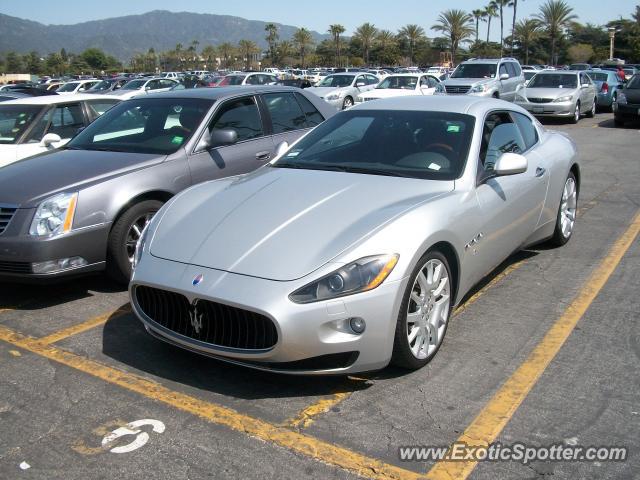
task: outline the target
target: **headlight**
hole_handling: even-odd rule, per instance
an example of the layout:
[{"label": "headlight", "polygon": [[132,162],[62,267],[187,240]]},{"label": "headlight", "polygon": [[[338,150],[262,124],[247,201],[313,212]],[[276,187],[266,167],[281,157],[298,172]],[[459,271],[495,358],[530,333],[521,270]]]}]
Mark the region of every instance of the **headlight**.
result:
[{"label": "headlight", "polygon": [[63,193],[55,195],[45,200],[38,206],[29,231],[30,235],[37,236],[53,236],[71,231],[77,201],[78,193],[73,193]]},{"label": "headlight", "polygon": [[625,94],[621,92],[617,95],[616,103],[621,104],[627,104],[627,99]]},{"label": "headlight", "polygon": [[326,99],[327,100],[338,100],[343,94],[343,92],[337,92],[339,93],[334,93],[327,96]]},{"label": "headlight", "polygon": [[150,222],[143,228],[143,230],[136,244],[136,248],[134,253],[132,265],[132,269],[135,269],[139,263],[141,259],[144,249],[147,240]]},{"label": "headlight", "polygon": [[316,281],[301,288],[289,295],[290,300],[296,303],[310,303],[372,290],[381,284],[391,272],[397,263],[399,255],[380,255],[365,257],[342,267]]},{"label": "headlight", "polygon": [[573,99],[572,95],[567,95],[556,98],[553,102],[556,103],[569,102]]},{"label": "headlight", "polygon": [[480,84],[482,85],[477,85],[472,87],[469,91],[469,93],[478,93],[485,92],[489,90],[489,85],[487,84]]}]

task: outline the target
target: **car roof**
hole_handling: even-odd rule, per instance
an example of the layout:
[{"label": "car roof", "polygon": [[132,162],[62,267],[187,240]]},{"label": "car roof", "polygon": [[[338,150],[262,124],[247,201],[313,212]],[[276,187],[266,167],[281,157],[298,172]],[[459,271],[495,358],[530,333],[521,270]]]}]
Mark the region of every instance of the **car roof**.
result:
[{"label": "car roof", "polygon": [[190,98],[209,99],[214,100],[231,96],[236,96],[241,92],[250,94],[289,91],[294,92],[302,92],[300,88],[283,86],[270,86],[266,85],[260,86],[249,85],[245,86],[234,86],[211,88],[199,88],[179,90],[173,90],[165,92],[151,93],[143,97],[137,97],[134,99],[138,100],[141,98]]},{"label": "car roof", "polygon": [[77,101],[107,99],[115,98],[97,94],[75,94],[73,95],[48,95],[10,100],[2,103],[3,105],[12,104],[44,105],[63,103],[67,103]]},{"label": "car roof", "polygon": [[469,96],[446,96],[405,96],[380,99],[373,102],[363,102],[350,110],[403,110],[447,112],[465,114],[469,114],[470,111],[475,111],[479,110],[484,111],[495,109],[507,109],[517,111],[525,111],[513,103],[497,99]]}]

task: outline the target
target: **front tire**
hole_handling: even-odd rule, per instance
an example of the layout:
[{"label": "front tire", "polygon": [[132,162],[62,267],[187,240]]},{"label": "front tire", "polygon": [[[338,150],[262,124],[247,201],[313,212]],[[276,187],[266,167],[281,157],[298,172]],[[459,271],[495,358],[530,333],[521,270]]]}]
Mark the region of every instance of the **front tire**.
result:
[{"label": "front tire", "polygon": [[576,219],[578,203],[578,186],[574,174],[570,172],[565,182],[558,210],[554,234],[551,240],[552,245],[561,246],[565,245],[570,239],[572,235]]},{"label": "front tire", "polygon": [[403,298],[397,320],[391,363],[396,366],[413,370],[421,368],[428,363],[438,351],[445,336],[452,308],[452,279],[449,266],[446,257],[438,251],[429,251],[421,258],[410,276]]},{"label": "front tire", "polygon": [[349,96],[348,96],[344,99],[342,109],[344,110],[353,106],[354,104],[354,103],[353,99]]},{"label": "front tire", "polygon": [[580,111],[580,102],[577,102],[576,105],[573,116],[572,115],[571,122],[572,124],[576,124],[579,122],[581,114]]},{"label": "front tire", "polygon": [[594,98],[592,106],[590,110],[586,115],[590,118],[594,118],[596,114],[597,104],[597,100],[595,99]]},{"label": "front tire", "polygon": [[614,116],[614,125],[617,127],[624,127],[625,125],[625,123],[623,119],[617,116]]},{"label": "front tire", "polygon": [[108,276],[117,282],[125,284],[129,282],[132,272],[132,262],[136,244],[144,228],[155,214],[161,207],[163,203],[157,200],[146,200],[133,205],[120,216],[112,228],[108,238],[107,263],[106,269]]}]

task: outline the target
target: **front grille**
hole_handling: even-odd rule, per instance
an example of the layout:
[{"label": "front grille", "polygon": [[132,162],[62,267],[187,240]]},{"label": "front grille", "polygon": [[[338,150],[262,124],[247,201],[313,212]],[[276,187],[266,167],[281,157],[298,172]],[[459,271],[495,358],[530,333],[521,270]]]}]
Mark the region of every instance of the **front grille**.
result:
[{"label": "front grille", "polygon": [[528,101],[532,103],[550,103],[554,100],[550,98],[549,98],[529,97],[528,96]]},{"label": "front grille", "polygon": [[18,207],[6,205],[0,205],[0,235],[5,231],[16,212]]},{"label": "front grille", "polygon": [[28,274],[32,273],[31,263],[25,262],[1,261],[0,262],[0,272],[7,273],[15,273]]},{"label": "front grille", "polygon": [[471,87],[469,86],[455,86],[445,85],[446,93],[451,94],[465,94],[469,91]]},{"label": "front grille", "polygon": [[146,316],[160,325],[178,334],[215,346],[240,349],[261,350],[273,347],[277,342],[278,337],[276,328],[272,321],[264,315],[219,303],[200,299],[191,304],[184,295],[177,293],[145,286],[136,286],[135,291],[137,303]]}]

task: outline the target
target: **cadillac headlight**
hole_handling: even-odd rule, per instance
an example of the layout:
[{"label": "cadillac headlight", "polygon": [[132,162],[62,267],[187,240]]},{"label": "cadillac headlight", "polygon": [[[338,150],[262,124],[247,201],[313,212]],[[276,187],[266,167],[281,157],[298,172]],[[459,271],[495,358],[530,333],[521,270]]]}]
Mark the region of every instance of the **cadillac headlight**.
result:
[{"label": "cadillac headlight", "polygon": [[77,202],[78,192],[72,193],[63,193],[55,195],[45,200],[38,206],[29,231],[30,235],[37,236],[52,236],[67,233],[71,230]]},{"label": "cadillac headlight", "polygon": [[625,94],[621,92],[617,94],[616,103],[621,104],[627,104],[627,99]]},{"label": "cadillac headlight", "polygon": [[381,284],[391,272],[397,263],[399,255],[380,255],[365,257],[346,265],[323,277],[297,290],[288,296],[294,303],[310,303],[372,290]]},{"label": "cadillac headlight", "polygon": [[485,92],[489,90],[489,85],[487,84],[481,84],[479,85],[474,86],[467,92],[470,93],[480,93]]},{"label": "cadillac headlight", "polygon": [[572,95],[567,95],[556,98],[553,102],[556,103],[568,102],[572,101]]}]

